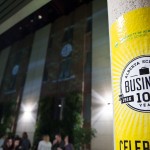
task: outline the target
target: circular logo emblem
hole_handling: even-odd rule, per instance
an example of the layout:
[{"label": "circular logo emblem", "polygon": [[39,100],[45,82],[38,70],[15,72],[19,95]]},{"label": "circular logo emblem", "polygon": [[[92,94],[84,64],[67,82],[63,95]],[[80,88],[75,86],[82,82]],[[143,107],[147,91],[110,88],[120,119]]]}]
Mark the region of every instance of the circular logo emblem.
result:
[{"label": "circular logo emblem", "polygon": [[73,49],[71,44],[67,43],[69,44],[64,45],[64,47],[63,47],[61,52],[61,56],[66,57],[70,55]]},{"label": "circular logo emblem", "polygon": [[13,76],[17,75],[17,74],[19,70],[19,65],[15,65],[12,70],[12,75],[15,75]]},{"label": "circular logo emblem", "polygon": [[119,96],[120,98],[121,104],[125,104],[132,109],[137,111],[144,112],[150,112],[150,56],[139,56],[129,62],[123,71],[121,78],[120,89],[121,87],[121,92]]}]

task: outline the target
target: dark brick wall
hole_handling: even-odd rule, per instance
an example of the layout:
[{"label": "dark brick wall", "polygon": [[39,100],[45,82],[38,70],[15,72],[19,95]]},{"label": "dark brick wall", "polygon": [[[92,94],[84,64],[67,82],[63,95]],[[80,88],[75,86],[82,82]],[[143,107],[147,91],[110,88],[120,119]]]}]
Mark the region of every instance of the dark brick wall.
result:
[{"label": "dark brick wall", "polygon": [[[15,43],[11,46],[11,48],[7,64],[2,82],[0,89],[0,101],[4,101],[10,103],[8,102],[13,101],[17,104],[16,105],[14,109],[14,116],[12,116],[12,120],[10,123],[11,128],[12,126],[12,131],[17,118],[17,113],[19,109],[19,106],[18,106],[21,99],[24,85],[27,71],[28,64],[30,56],[32,44],[33,39],[33,35],[30,35],[28,36],[22,40]],[[12,71],[14,67],[14,66],[19,65],[19,69],[17,74],[16,75],[12,75]]]},{"label": "dark brick wall", "polygon": [[[47,79],[43,83],[41,94],[41,98],[47,95],[54,95],[60,96],[71,91],[77,91],[81,92],[83,91],[84,71],[84,65],[85,57],[86,57],[84,49],[85,49],[85,38],[87,23],[87,18],[92,15],[91,14],[91,4],[89,3],[90,4],[83,5],[70,14],[66,16],[64,16],[55,21],[52,25],[51,29],[49,45],[48,49],[47,54],[45,69],[45,79]],[[63,47],[66,43],[71,43],[73,47],[73,50],[71,56],[71,75],[75,75],[75,78],[70,79],[65,81],[65,80],[60,82],[59,79],[61,67],[61,63],[64,59],[61,55],[61,51]],[[66,30],[71,27],[73,28],[73,37],[70,39],[64,40],[65,30]]]}]

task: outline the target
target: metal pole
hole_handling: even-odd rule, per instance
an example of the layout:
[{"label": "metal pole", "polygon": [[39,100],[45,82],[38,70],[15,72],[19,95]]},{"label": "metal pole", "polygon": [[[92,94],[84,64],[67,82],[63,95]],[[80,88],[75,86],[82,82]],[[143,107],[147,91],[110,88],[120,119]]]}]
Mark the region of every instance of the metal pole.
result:
[{"label": "metal pole", "polygon": [[150,0],[108,0],[109,24],[111,59],[112,81],[114,104],[114,150],[150,150]]}]

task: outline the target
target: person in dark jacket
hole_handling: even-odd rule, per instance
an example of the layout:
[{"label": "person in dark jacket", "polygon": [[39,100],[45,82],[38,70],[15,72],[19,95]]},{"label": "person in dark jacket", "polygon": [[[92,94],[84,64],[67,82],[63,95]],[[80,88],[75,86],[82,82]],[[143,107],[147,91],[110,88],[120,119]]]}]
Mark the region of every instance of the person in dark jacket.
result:
[{"label": "person in dark jacket", "polygon": [[61,134],[56,134],[55,136],[55,140],[53,142],[52,150],[64,150],[64,140],[63,142]]},{"label": "person in dark jacket", "polygon": [[29,150],[31,148],[31,144],[29,138],[28,140],[28,136],[27,132],[23,132],[22,136],[21,147],[22,145],[22,150]]},{"label": "person in dark jacket", "polygon": [[65,144],[64,146],[64,150],[74,150],[73,146],[69,141],[69,136],[67,136],[69,135],[65,136],[64,140]]}]

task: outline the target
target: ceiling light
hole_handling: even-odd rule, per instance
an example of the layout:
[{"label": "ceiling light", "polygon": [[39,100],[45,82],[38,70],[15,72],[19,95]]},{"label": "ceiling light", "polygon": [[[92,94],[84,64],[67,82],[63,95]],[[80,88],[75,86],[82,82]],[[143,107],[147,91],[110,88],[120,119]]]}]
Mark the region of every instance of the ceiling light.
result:
[{"label": "ceiling light", "polygon": [[42,19],[42,15],[38,15],[38,18],[39,20]]}]

